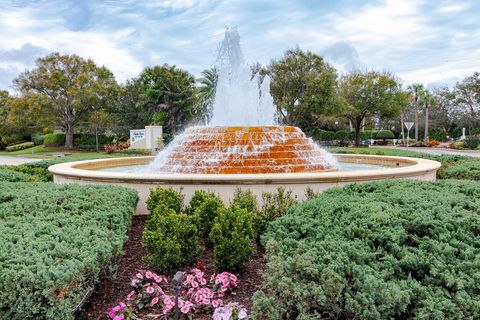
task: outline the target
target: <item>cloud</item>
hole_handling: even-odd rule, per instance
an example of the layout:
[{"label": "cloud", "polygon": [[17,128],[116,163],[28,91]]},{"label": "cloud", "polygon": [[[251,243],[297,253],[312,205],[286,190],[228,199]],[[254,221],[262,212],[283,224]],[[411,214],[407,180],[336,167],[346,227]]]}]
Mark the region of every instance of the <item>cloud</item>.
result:
[{"label": "cloud", "polygon": [[437,11],[440,13],[456,13],[464,11],[468,9],[469,8],[469,4],[465,3],[458,3],[456,4],[452,4],[439,7]]},{"label": "cloud", "polygon": [[324,58],[335,66],[335,68],[341,72],[346,72],[360,69],[362,66],[358,54],[356,50],[350,43],[346,42],[337,42],[322,51],[322,54]]}]

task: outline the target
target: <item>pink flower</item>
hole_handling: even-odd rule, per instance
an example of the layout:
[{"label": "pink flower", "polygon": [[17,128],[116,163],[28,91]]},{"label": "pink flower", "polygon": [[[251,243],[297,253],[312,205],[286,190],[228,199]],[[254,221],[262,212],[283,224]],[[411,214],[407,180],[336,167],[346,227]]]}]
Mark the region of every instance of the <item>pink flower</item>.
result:
[{"label": "pink flower", "polygon": [[162,281],[162,277],[155,275],[154,276],[154,281],[158,283],[160,283]]},{"label": "pink flower", "polygon": [[137,273],[136,276],[138,279],[143,279],[143,275],[141,273]]},{"label": "pink flower", "polygon": [[149,279],[154,277],[152,273],[153,272],[147,271],[145,274],[146,278],[148,278]]},{"label": "pink flower", "polygon": [[132,297],[135,293],[135,291],[131,291],[127,296],[127,299],[131,299]]},{"label": "pink flower", "polygon": [[193,306],[193,304],[187,301],[187,302],[184,303],[183,308],[182,306],[180,310],[183,314],[187,314]]},{"label": "pink flower", "polygon": [[153,306],[158,303],[159,299],[158,297],[154,297],[151,302],[150,305],[151,306]]},{"label": "pink flower", "polygon": [[216,308],[217,308],[223,305],[223,301],[220,299],[215,299],[217,300],[213,300],[212,303],[213,307]]},{"label": "pink flower", "polygon": [[131,283],[132,286],[134,286],[140,282],[138,279],[133,279]]},{"label": "pink flower", "polygon": [[121,314],[116,316],[112,319],[115,320],[123,320],[125,316],[123,315],[125,314]]},{"label": "pink flower", "polygon": [[146,290],[147,294],[153,294],[155,290],[154,289],[152,286],[148,286]]}]

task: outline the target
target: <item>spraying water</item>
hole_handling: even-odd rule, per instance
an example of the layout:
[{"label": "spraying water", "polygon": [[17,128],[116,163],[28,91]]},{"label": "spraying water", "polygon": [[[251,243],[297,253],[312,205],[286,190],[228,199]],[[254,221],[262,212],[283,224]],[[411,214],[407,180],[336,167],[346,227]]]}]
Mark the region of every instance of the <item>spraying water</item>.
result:
[{"label": "spraying water", "polygon": [[259,75],[252,76],[251,68],[245,64],[242,51],[240,44],[240,37],[236,28],[227,28],[225,32],[225,36],[218,48],[217,57],[215,66],[218,72],[218,79],[213,108],[213,115],[209,125],[214,126],[236,125],[241,126],[274,125],[275,109],[272,98],[269,92],[270,84],[270,80],[267,75],[260,83]]}]

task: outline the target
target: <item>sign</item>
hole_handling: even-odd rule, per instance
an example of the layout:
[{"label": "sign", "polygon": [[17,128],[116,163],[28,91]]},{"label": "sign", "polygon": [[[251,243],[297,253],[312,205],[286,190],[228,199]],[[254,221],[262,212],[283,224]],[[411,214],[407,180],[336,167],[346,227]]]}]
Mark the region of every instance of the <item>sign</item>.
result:
[{"label": "sign", "polygon": [[131,144],[135,143],[135,142],[140,140],[145,139],[145,130],[143,129],[139,129],[141,130],[130,130],[130,142]]}]

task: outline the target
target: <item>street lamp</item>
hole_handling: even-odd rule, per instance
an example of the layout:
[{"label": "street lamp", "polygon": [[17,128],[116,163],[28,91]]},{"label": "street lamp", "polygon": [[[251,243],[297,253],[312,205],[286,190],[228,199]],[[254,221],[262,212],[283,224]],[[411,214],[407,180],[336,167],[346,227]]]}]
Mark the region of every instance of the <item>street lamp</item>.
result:
[{"label": "street lamp", "polygon": [[96,151],[98,154],[99,150],[99,146],[98,131],[98,112],[96,112],[96,110],[95,106],[91,106],[91,107],[95,114],[95,131],[96,147]]}]

